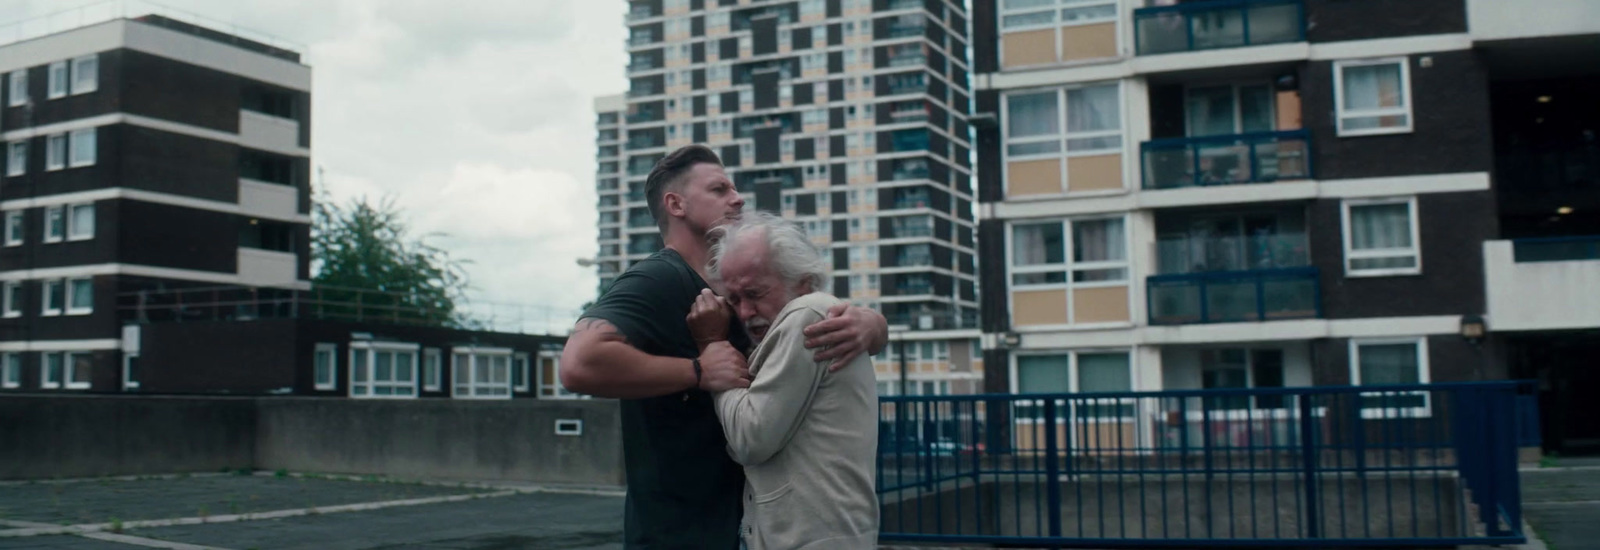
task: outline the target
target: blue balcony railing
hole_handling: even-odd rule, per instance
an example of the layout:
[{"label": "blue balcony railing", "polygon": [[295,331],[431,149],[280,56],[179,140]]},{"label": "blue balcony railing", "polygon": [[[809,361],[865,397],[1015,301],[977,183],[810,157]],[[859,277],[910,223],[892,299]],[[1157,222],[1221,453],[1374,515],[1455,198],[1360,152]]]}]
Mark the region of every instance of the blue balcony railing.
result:
[{"label": "blue balcony railing", "polygon": [[1164,189],[1197,186],[1260,183],[1288,180],[1308,179],[1312,176],[1310,134],[1305,130],[1152,140],[1141,144],[1145,189]]},{"label": "blue balcony railing", "polygon": [[1590,236],[1581,236],[1517,239],[1512,241],[1514,262],[1520,263],[1533,262],[1600,260],[1600,234]]},{"label": "blue balcony railing", "polygon": [[1305,41],[1305,20],[1302,0],[1215,0],[1137,9],[1134,13],[1137,53],[1144,55]]},{"label": "blue balcony railing", "polygon": [[1264,321],[1321,317],[1322,312],[1317,267],[1296,267],[1292,268],[1157,275],[1147,277],[1147,297],[1151,325]]}]

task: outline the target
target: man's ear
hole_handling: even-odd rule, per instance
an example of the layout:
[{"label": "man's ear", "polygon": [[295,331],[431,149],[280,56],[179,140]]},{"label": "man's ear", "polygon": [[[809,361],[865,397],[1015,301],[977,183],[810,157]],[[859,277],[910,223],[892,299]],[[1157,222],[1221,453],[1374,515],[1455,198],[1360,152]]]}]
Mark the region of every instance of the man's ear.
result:
[{"label": "man's ear", "polygon": [[682,195],[671,192],[667,192],[663,194],[663,209],[668,216],[677,217],[685,214]]}]

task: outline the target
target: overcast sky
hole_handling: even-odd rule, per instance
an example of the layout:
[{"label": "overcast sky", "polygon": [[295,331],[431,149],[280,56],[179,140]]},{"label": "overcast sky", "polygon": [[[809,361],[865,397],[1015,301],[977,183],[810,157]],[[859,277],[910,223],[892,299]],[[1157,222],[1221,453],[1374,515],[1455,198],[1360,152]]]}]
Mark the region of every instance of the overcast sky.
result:
[{"label": "overcast sky", "polygon": [[[576,266],[576,260],[596,253],[593,97],[625,91],[624,1],[609,0],[163,0],[162,5],[302,44],[313,72],[313,165],[325,168],[325,189],[335,198],[392,195],[418,233],[442,233],[429,241],[466,260],[475,298],[484,301],[555,308],[554,317],[570,316],[595,294],[594,269]],[[0,0],[0,24],[98,2],[53,0]]]}]

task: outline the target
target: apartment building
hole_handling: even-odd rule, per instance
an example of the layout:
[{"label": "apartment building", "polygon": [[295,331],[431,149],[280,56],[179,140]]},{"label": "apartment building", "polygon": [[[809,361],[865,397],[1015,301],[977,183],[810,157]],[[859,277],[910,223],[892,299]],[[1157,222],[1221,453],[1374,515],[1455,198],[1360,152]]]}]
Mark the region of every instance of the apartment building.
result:
[{"label": "apartment building", "polygon": [[644,178],[666,152],[696,142],[716,149],[750,207],[778,213],[801,224],[833,261],[833,294],[882,311],[891,323],[895,343],[877,361],[881,392],[929,394],[972,393],[978,389],[984,368],[977,347],[978,302],[969,135],[968,16],[962,2],[941,0],[631,0],[627,18],[630,85],[625,97],[597,99],[599,227],[598,268],[602,286],[630,265],[662,247],[644,198]]},{"label": "apartment building", "polygon": [[[1249,0],[1245,1],[1099,0],[976,0],[972,7],[980,249],[994,259],[981,264],[987,392],[1080,392],[1435,382],[1537,377],[1544,381],[1545,416],[1594,417],[1594,407],[1563,396],[1562,383],[1600,390],[1594,373],[1577,365],[1595,351],[1600,276],[1594,106],[1600,26],[1594,3],[1566,0],[1508,3],[1489,0]],[[1364,415],[1428,415],[1426,396],[1393,395],[1367,401]],[[1216,405],[1225,409],[1269,410],[1283,403],[1232,401]],[[1581,441],[1600,435],[1575,428],[1547,439]]]}]

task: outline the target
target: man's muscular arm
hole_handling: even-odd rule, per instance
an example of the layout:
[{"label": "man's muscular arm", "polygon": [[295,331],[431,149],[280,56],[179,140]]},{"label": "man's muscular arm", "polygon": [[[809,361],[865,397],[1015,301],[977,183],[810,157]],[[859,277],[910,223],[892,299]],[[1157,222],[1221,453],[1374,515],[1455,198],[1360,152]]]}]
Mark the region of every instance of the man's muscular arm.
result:
[{"label": "man's muscular arm", "polygon": [[[596,318],[579,319],[567,341],[560,363],[559,374],[562,385],[570,391],[601,397],[632,399],[666,395],[697,387],[691,359],[655,356],[640,351],[629,343],[624,335],[610,322]],[[707,349],[700,357],[703,373],[699,386],[710,391],[720,391],[735,387],[748,387],[748,373],[742,356],[730,346]]]}]

